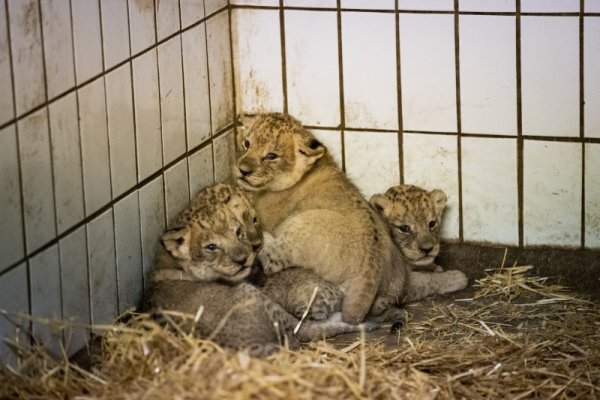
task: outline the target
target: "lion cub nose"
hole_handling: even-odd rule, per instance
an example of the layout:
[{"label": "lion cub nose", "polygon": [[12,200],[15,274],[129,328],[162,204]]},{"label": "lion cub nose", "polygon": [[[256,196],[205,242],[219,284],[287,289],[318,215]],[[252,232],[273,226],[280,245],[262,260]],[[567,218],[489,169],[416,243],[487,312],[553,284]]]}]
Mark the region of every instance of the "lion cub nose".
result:
[{"label": "lion cub nose", "polygon": [[433,246],[431,245],[427,245],[425,246],[421,246],[420,249],[425,255],[429,255],[429,253],[433,250]]},{"label": "lion cub nose", "polygon": [[242,176],[245,176],[243,177],[250,175],[254,170],[250,165],[244,164],[240,164],[238,168]]}]

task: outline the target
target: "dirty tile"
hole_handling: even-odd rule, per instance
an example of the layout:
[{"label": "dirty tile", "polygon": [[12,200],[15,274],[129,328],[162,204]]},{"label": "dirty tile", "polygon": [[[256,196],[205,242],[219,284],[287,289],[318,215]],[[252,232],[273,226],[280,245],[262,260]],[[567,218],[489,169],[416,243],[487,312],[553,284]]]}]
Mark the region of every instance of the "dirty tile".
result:
[{"label": "dirty tile", "polygon": [[395,0],[341,0],[341,7],[344,9],[357,9],[380,10],[395,10]]},{"label": "dirty tile", "polygon": [[204,0],[180,0],[181,18],[181,23],[183,29],[199,21],[204,18]]},{"label": "dirty tile", "polygon": [[46,95],[44,84],[44,74],[41,31],[41,24],[39,18],[39,2],[35,0],[11,1],[9,9],[10,32],[10,44],[12,48],[12,60],[16,108],[17,115],[21,115],[39,105],[45,101]]},{"label": "dirty tile", "polygon": [[585,99],[584,112],[584,120],[585,137],[591,137],[600,138],[600,106],[600,18],[596,17],[584,17],[584,74],[584,95]]},{"label": "dirty tile", "polygon": [[[29,292],[27,272],[27,264],[21,264],[10,271],[0,275],[0,308],[5,309],[10,312],[30,313]],[[0,342],[0,360],[4,365],[17,366],[17,360],[14,354],[2,339]],[[0,337],[14,339],[18,328],[13,323],[2,317],[0,320]],[[27,343],[28,339],[19,327],[20,333],[18,337],[20,343]],[[22,320],[20,321],[14,320],[27,330],[29,322]]]},{"label": "dirty tile", "polygon": [[579,12],[579,1],[567,0],[521,0],[521,12]]},{"label": "dirty tile", "polygon": [[206,24],[208,39],[208,59],[211,113],[212,132],[215,133],[233,122],[233,93],[232,86],[233,82],[230,41],[229,32],[229,17],[227,13],[222,13],[209,19]]},{"label": "dirty tile", "polygon": [[116,271],[115,248],[115,242],[113,226],[113,215],[112,208],[90,222],[87,226],[87,234],[88,256],[90,290],[91,320],[92,324],[104,324],[111,323],[118,313],[117,276]]},{"label": "dirty tile", "polygon": [[523,157],[524,191],[523,219],[524,227],[524,245],[580,246],[581,242],[581,197],[582,191],[581,182],[582,170],[581,143],[571,143],[525,140]]},{"label": "dirty tile", "polygon": [[453,135],[417,134],[405,133],[403,138],[404,164],[404,183],[413,184],[429,190],[437,188],[443,190],[449,199],[444,213],[442,233],[443,238],[452,240],[459,238],[459,208],[457,142],[457,138]]},{"label": "dirty tile", "polygon": [[76,94],[72,93],[49,105],[50,130],[54,184],[54,193],[56,204],[56,213],[58,233],[62,233],[84,218],[84,204],[81,151],[78,120]]},{"label": "dirty tile", "polygon": [[143,187],[139,191],[140,213],[141,239],[143,274],[144,288],[148,288],[149,280],[149,274],[154,265],[156,247],[159,243],[159,239],[165,230],[165,202],[164,195],[163,176],[161,175]]},{"label": "dirty tile", "polygon": [[499,243],[507,245],[518,245],[519,240],[518,227],[518,204],[516,139],[472,138],[466,137],[461,140],[462,173],[463,236],[466,241]]},{"label": "dirty tile", "polygon": [[102,40],[100,22],[99,1],[83,0],[85,1],[71,1],[74,42],[74,47],[76,74],[77,82],[79,84],[86,81],[102,72],[103,68],[102,61]]},{"label": "dirty tile", "polygon": [[137,183],[136,163],[135,158],[136,150],[133,108],[131,73],[130,63],[127,63],[105,76],[106,84],[107,122],[110,147],[110,158],[113,198],[120,195]]},{"label": "dirty tile", "polygon": [[318,140],[322,142],[328,150],[340,168],[342,167],[342,135],[340,131],[324,130],[316,129],[312,129],[311,132],[316,136]]},{"label": "dirty tile", "polygon": [[[59,259],[58,246],[54,245],[35,256],[31,258],[29,271],[31,302],[31,315],[35,318],[39,318],[62,319],[61,288],[61,279]],[[50,326],[34,319],[32,323],[33,336],[51,352],[51,354],[57,357],[61,356],[62,332],[54,329]]]},{"label": "dirty tile", "polygon": [[523,123],[523,134],[530,135],[579,136],[579,44],[578,17],[522,17],[521,23],[522,97]]},{"label": "dirty tile", "polygon": [[59,0],[40,1],[42,20],[44,43],[45,66],[47,83],[48,98],[51,99],[71,88],[75,85],[75,75],[73,57],[73,44],[70,2]]},{"label": "dirty tile", "polygon": [[352,182],[356,184],[365,198],[369,199],[373,194],[384,192],[389,187],[400,183],[400,171],[398,141],[398,134],[394,132],[362,132],[344,131],[344,137],[346,168],[346,173]]},{"label": "dirty tile", "polygon": [[52,164],[50,150],[50,140],[48,132],[48,123],[46,109],[43,109],[26,117],[18,122],[19,148],[23,197],[24,215],[27,247],[28,253],[37,249],[52,239],[56,235],[55,222],[55,216],[52,180]]},{"label": "dirty tile", "polygon": [[[86,233],[85,227],[80,227],[59,241],[59,247],[61,271],[62,291],[62,311],[64,319],[70,319],[79,324],[88,324],[91,322],[90,317],[90,302],[88,264]],[[75,352],[83,347],[88,341],[88,333],[86,329],[82,327],[75,327],[70,330],[67,330],[64,335],[65,343],[68,354],[71,355]]]},{"label": "dirty tile", "polygon": [[338,126],[340,122],[339,73],[338,48],[337,19],[336,12],[290,11],[285,11],[287,85],[289,108],[289,113],[293,115],[306,125],[329,126]]},{"label": "dirty tile", "polygon": [[500,16],[483,16],[461,15],[460,20],[460,42],[461,110],[462,132],[516,135],[517,131],[516,110],[516,83],[515,18]]},{"label": "dirty tile", "polygon": [[189,186],[188,165],[187,160],[183,159],[164,172],[165,187],[167,226],[169,226],[176,216],[184,209],[188,206],[190,200],[189,193],[190,191]]},{"label": "dirty tile", "polygon": [[[516,10],[515,5],[515,0],[459,0],[459,11],[468,11],[491,12],[513,12]],[[461,41],[462,44],[462,38]]]},{"label": "dirty tile", "polygon": [[185,107],[187,132],[188,150],[192,149],[199,145],[210,137],[211,129],[208,72],[205,25],[201,24],[181,34],[183,71],[185,98]]},{"label": "dirty tile", "polygon": [[82,152],[83,177],[86,215],[90,215],[106,204],[111,200],[111,182],[109,158],[109,149],[107,125],[104,78],[99,78],[79,90],[79,104],[80,132]]},{"label": "dirty tile", "polygon": [[450,15],[422,14],[400,14],[400,35],[403,123],[404,130],[417,130],[455,132],[457,128],[456,123],[456,98],[454,32],[454,17]]},{"label": "dirty tile", "polygon": [[[12,72],[7,29],[0,29],[0,93],[5,94],[0,97],[0,125],[14,118],[13,88],[11,76]],[[0,20],[4,24],[6,24],[7,12],[6,7],[2,6],[0,9]]]},{"label": "dirty tile", "polygon": [[235,139],[233,130],[230,130],[214,140],[213,142],[214,160],[215,169],[214,174],[215,178],[215,182],[223,182],[231,175],[231,168],[235,161]]},{"label": "dirty tile", "polygon": [[446,11],[454,9],[454,0],[398,0],[398,6],[399,10],[428,10],[426,11],[446,10]]},{"label": "dirty tile", "polygon": [[143,180],[162,167],[163,163],[162,154],[162,141],[160,111],[160,102],[156,51],[154,49],[133,60],[133,84],[135,111],[135,121],[137,144],[138,180]]},{"label": "dirty tile", "polygon": [[209,16],[217,11],[222,9],[227,6],[228,1],[226,0],[205,0],[205,12],[206,16]]},{"label": "dirty tile", "polygon": [[398,129],[398,105],[396,63],[396,27],[394,14],[343,12],[342,17],[342,33],[344,80],[344,94],[346,126],[359,128]]},{"label": "dirty tile", "polygon": [[179,18],[180,14],[179,7],[179,0],[161,0],[155,2],[155,6],[157,31],[157,37],[159,42],[172,34],[176,32],[180,29],[180,22]]},{"label": "dirty tile", "polygon": [[104,65],[106,70],[127,59],[130,55],[129,30],[129,26],[127,10],[127,0],[101,0],[102,29],[104,53]]},{"label": "dirty tile", "polygon": [[201,189],[214,183],[213,152],[212,145],[209,145],[189,156],[188,158],[190,186],[190,196],[194,196]]},{"label": "dirty tile", "polygon": [[257,113],[279,111],[283,111],[282,65],[279,14],[279,10],[267,10],[235,9],[232,15],[234,45],[236,49],[234,56],[234,67],[238,114],[245,113]]},{"label": "dirty tile", "polygon": [[119,313],[123,312],[129,308],[137,306],[141,300],[143,291],[143,279],[139,205],[138,192],[134,191],[114,205],[114,211],[115,237],[119,306]]},{"label": "dirty tile", "polygon": [[154,0],[128,0],[129,19],[130,29],[131,54],[134,55],[144,50],[153,45],[156,41],[154,6]]},{"label": "dirty tile", "polygon": [[17,140],[15,126],[12,125],[0,130],[0,172],[0,205],[0,225],[9,229],[0,229],[0,272],[23,257],[24,253],[23,232],[21,213],[21,205],[19,179],[19,166]]},{"label": "dirty tile", "polygon": [[600,171],[600,144],[585,143],[585,247],[597,249],[600,248],[600,175],[597,171]]},{"label": "dirty tile", "polygon": [[322,8],[337,8],[337,0],[284,0],[284,6],[289,7],[301,7]]}]

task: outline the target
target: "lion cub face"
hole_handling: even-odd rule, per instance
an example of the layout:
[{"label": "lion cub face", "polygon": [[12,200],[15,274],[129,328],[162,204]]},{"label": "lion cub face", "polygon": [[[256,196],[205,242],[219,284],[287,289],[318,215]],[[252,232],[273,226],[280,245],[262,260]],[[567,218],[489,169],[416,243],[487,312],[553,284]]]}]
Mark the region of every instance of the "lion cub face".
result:
[{"label": "lion cub face", "polygon": [[440,233],[442,213],[446,204],[447,198],[443,191],[436,189],[429,192],[413,185],[398,185],[387,190],[385,194],[377,194],[371,197],[370,204],[375,210],[381,214],[391,228],[392,238],[398,246],[407,260],[412,264],[418,266],[423,266],[431,264],[439,253],[440,247]]},{"label": "lion cub face", "polygon": [[242,151],[238,158],[233,172],[238,184],[243,188],[249,191],[279,191],[287,189],[294,185],[309,171],[316,161],[325,154],[325,147],[294,118],[283,114],[272,113],[243,118],[244,127],[239,138]]}]

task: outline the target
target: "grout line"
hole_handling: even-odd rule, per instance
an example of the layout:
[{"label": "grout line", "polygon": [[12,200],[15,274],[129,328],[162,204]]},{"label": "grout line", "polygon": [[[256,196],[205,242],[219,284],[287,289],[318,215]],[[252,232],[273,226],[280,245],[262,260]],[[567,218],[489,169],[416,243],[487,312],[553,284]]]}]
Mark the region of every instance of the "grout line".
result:
[{"label": "grout line", "polygon": [[[228,28],[230,53],[231,82],[231,88],[233,115],[233,122],[232,120],[233,129],[234,154],[237,154],[238,150],[237,145],[237,119],[238,114],[237,105],[237,97],[235,81],[235,73],[234,50],[233,52],[234,45],[233,38],[232,15],[232,11],[231,7],[228,7]],[[228,6],[230,2],[228,1]]]},{"label": "grout line", "polygon": [[280,32],[281,59],[282,61],[282,83],[283,99],[284,103],[283,106],[283,110],[284,114],[288,114],[289,110],[288,102],[287,81],[287,55],[286,50],[285,27],[285,15],[284,11],[283,0],[279,0],[279,10]]},{"label": "grout line", "polygon": [[[183,38],[181,33],[179,38],[181,61],[182,86],[183,94],[183,118],[185,137],[185,146],[187,152],[189,149],[189,128],[187,122],[187,111],[185,75],[184,60]],[[188,202],[191,200],[190,195],[189,180],[190,172],[189,167],[189,163],[186,159],[186,168],[188,176],[187,182],[188,188],[187,192]],[[182,21],[181,0],[179,0],[179,10],[180,32],[183,24]]]},{"label": "grout line", "polygon": [[404,137],[403,126],[402,93],[401,57],[400,34],[400,16],[398,6],[398,0],[395,0],[395,33],[396,67],[397,95],[398,130],[397,134],[398,146],[399,166],[398,164],[400,184],[405,184],[404,167]]},{"label": "grout line", "polygon": [[[215,181],[215,172],[216,168],[214,158],[214,146],[213,144],[215,136],[213,134],[213,120],[212,116],[213,110],[211,99],[212,99],[211,92],[211,83],[209,59],[208,38],[208,21],[204,22],[205,40],[206,66],[208,95],[209,101],[208,100],[209,110],[209,127],[210,133],[209,137],[210,147],[212,170],[212,178],[213,184]],[[206,14],[206,1],[203,2],[205,16]]]},{"label": "grout line", "polygon": [[524,248],[524,141],[522,115],[522,80],[521,71],[522,67],[521,62],[521,16],[520,12],[521,6],[521,0],[516,0],[516,9],[515,26],[516,32],[515,36],[516,40],[516,85],[517,125],[517,191],[518,213],[518,244],[519,248]]},{"label": "grout line", "polygon": [[456,99],[457,147],[457,168],[458,200],[459,228],[459,241],[464,243],[463,212],[463,202],[462,179],[462,142],[461,99],[460,64],[460,19],[458,11],[459,7],[459,0],[454,0],[454,22],[455,60],[455,93]]},{"label": "grout line", "polygon": [[340,123],[339,128],[341,133],[340,137],[341,141],[341,162],[342,171],[346,172],[346,161],[345,138],[346,134],[345,105],[344,80],[343,65],[343,49],[342,26],[341,0],[337,0],[337,13],[338,55],[339,98],[340,104]]},{"label": "grout line", "polygon": [[582,140],[581,149],[581,220],[580,222],[581,248],[585,250],[586,240],[585,234],[586,232],[585,226],[586,212],[586,188],[585,169],[586,165],[585,154],[585,143],[583,140],[585,136],[585,88],[584,81],[585,77],[584,72],[585,67],[584,64],[584,46],[585,42],[584,29],[584,18],[585,0],[580,0],[579,33],[579,107],[580,111],[579,120],[579,136]]}]

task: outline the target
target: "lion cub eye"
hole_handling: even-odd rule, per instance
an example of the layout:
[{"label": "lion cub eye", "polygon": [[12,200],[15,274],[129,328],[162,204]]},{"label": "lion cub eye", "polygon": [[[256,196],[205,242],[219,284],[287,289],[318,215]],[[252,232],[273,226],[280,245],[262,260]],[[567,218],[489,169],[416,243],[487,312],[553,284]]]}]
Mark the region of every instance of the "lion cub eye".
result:
[{"label": "lion cub eye", "polygon": [[258,217],[255,216],[253,219],[253,222],[256,226],[259,222]]},{"label": "lion cub eye", "polygon": [[428,225],[430,230],[434,230],[437,226],[437,221],[433,220],[431,221],[430,221]]},{"label": "lion cub eye", "polygon": [[250,146],[250,141],[246,139],[247,140],[244,140],[242,144],[243,144],[244,149],[246,149],[247,150]]},{"label": "lion cub eye", "polygon": [[279,156],[277,154],[273,153],[267,153],[265,157],[265,159],[270,160],[272,161],[277,159]]},{"label": "lion cub eye", "polygon": [[242,229],[238,227],[235,232],[237,237],[240,238],[242,238],[243,234]]},{"label": "lion cub eye", "polygon": [[210,251],[215,251],[219,248],[218,247],[216,244],[212,243],[205,246],[206,251],[207,250]]},{"label": "lion cub eye", "polygon": [[398,227],[400,231],[407,234],[411,232],[411,229],[409,225],[402,225]]}]

